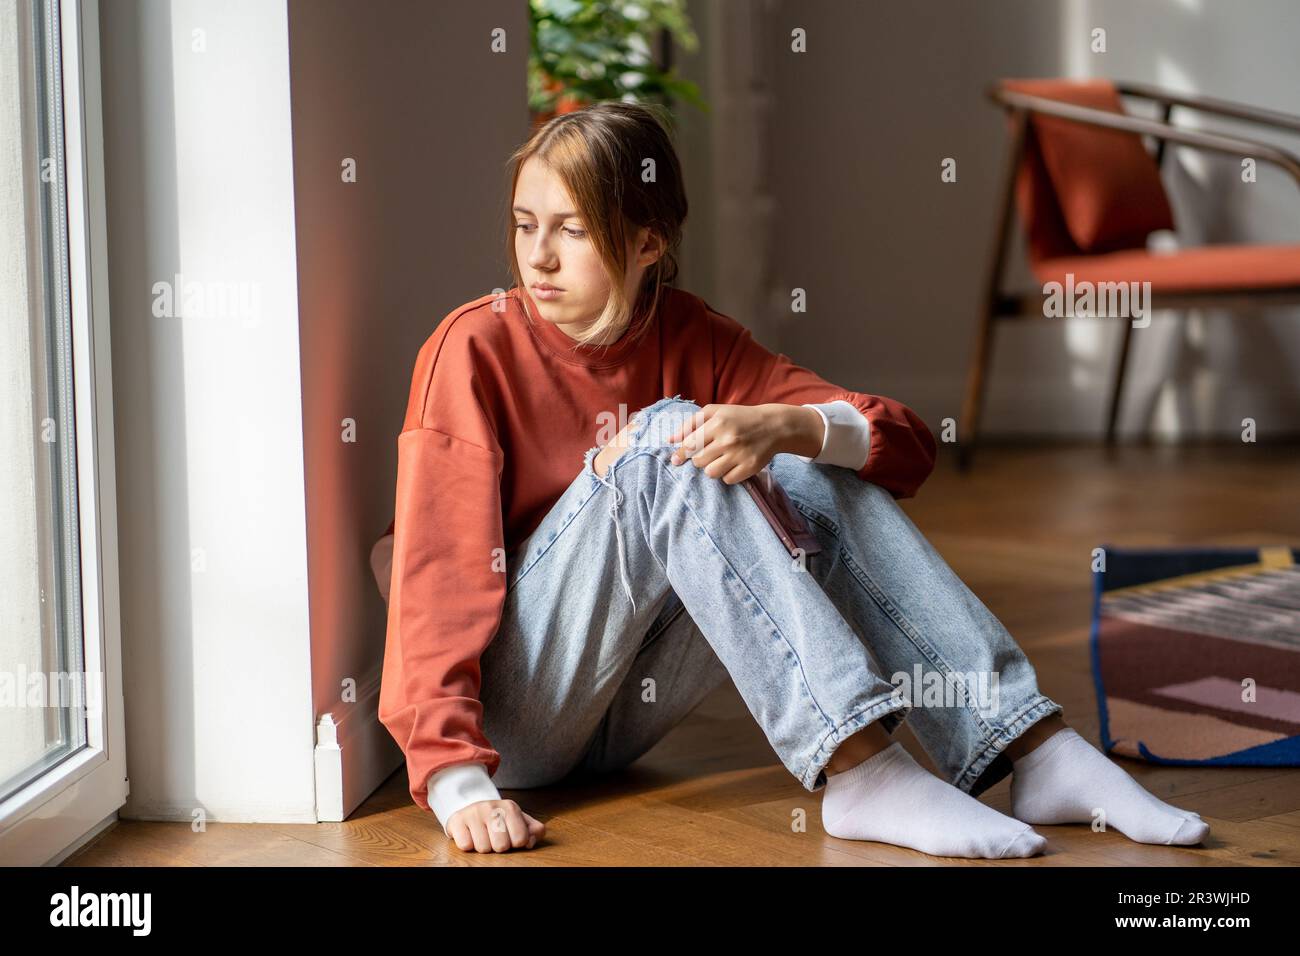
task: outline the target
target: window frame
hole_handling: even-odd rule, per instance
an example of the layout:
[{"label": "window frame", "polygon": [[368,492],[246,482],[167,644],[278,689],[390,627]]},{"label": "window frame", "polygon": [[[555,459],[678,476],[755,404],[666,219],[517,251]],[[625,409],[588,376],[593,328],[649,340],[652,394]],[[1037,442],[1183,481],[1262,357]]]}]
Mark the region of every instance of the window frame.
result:
[{"label": "window frame", "polygon": [[99,674],[101,692],[86,699],[86,744],[0,803],[0,860],[7,865],[46,865],[58,863],[115,820],[128,793],[122,677],[106,215],[100,63],[99,11],[98,0],[31,0],[40,7],[51,2],[57,16],[61,70],[74,410],[84,674]]}]

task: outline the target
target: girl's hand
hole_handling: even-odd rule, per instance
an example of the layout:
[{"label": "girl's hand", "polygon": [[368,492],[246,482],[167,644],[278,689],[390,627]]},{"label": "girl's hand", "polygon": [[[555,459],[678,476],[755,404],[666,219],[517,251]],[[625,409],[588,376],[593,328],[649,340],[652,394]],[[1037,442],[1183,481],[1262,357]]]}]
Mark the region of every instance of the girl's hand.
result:
[{"label": "girl's hand", "polygon": [[689,460],[710,476],[734,485],[758,473],[769,463],[774,455],[782,452],[815,456],[821,447],[825,426],[818,412],[811,408],[775,403],[754,406],[719,404],[709,404],[686,420],[666,441],[682,443],[670,459],[675,466]]},{"label": "girl's hand", "polygon": [[545,825],[522,811],[516,801],[505,799],[479,801],[462,808],[452,815],[447,824],[447,833],[461,851],[494,852],[506,852],[513,848],[530,849],[545,832]]}]

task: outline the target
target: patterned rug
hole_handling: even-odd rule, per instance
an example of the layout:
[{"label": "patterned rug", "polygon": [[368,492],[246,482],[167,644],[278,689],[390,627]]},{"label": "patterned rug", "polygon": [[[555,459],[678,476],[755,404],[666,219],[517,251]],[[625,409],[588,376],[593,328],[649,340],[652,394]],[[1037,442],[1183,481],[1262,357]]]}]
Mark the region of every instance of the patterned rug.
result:
[{"label": "patterned rug", "polygon": [[1104,750],[1160,764],[1300,766],[1300,551],[1288,547],[1142,550],[1106,548],[1104,570],[1095,571],[1091,650]]}]

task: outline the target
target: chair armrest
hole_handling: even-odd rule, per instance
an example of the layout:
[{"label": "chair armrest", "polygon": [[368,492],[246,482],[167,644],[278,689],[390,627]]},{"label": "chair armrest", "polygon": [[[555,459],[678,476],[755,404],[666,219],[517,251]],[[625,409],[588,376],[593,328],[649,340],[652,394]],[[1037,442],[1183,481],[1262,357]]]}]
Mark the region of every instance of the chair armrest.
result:
[{"label": "chair armrest", "polygon": [[1300,132],[1300,116],[1214,98],[1179,93],[1143,84],[1125,83],[1116,85],[1117,92],[1123,95],[1138,97],[1170,106],[1179,106],[1257,123],[1271,127]]},{"label": "chair armrest", "polygon": [[1279,166],[1289,173],[1300,187],[1300,158],[1265,142],[1216,133],[1184,129],[1160,122],[1058,101],[1004,89],[996,85],[988,91],[989,97],[1005,108],[1049,115],[1100,127],[1153,136],[1157,139],[1187,146],[1239,156],[1255,157]]}]

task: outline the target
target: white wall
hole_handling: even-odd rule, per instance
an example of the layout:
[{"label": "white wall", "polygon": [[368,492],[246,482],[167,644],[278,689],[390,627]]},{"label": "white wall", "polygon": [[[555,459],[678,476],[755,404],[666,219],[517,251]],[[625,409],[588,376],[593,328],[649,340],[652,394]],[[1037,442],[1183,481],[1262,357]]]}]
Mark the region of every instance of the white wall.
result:
[{"label": "white wall", "polygon": [[[287,18],[280,0],[113,0],[102,5],[103,74],[124,668],[130,795],[123,817],[188,820],[201,807],[208,820],[314,821],[313,743]],[[229,289],[237,305],[204,310],[179,290],[173,315],[155,315],[155,283],[175,283],[177,274],[209,294]]]},{"label": "white wall", "polygon": [[[1138,5],[1112,0],[1069,0],[1061,31],[1062,66],[1072,75],[1109,76],[1300,114],[1300,6],[1292,0],[1159,0]],[[1216,432],[1239,434],[1243,417],[1255,418],[1263,442],[1283,431],[1300,431],[1300,307],[1234,313],[1205,309],[1180,322],[1176,314],[1156,315],[1150,328],[1134,336],[1132,387],[1128,389],[1123,423],[1132,428],[1149,419],[1160,434]],[[1180,243],[1300,243],[1300,187],[1286,172],[1260,162],[1256,183],[1242,183],[1239,157],[1178,148],[1166,160],[1164,180],[1173,206]],[[1178,109],[1172,119],[1181,126],[1215,129],[1272,143],[1300,156],[1300,135]],[[1076,323],[1066,347],[1084,363],[1097,351],[1109,356],[1111,339],[1098,334],[1097,324]],[[1107,53],[1094,55],[1081,40],[1094,26],[1107,29]]]},{"label": "white wall", "polygon": [[[1002,76],[1100,76],[1143,81],[1300,114],[1300,7],[1292,1],[1128,0],[988,0],[921,0],[906,4],[779,0],[763,6],[758,47],[770,57],[769,192],[778,204],[766,294],[738,293],[717,276],[690,274],[715,305],[754,327],[777,329],[763,340],[846,387],[889,394],[911,404],[934,427],[945,417],[958,418],[995,214],[998,172],[1006,142],[1003,116],[983,96],[987,84]],[[1261,441],[1300,429],[1300,394],[1295,383],[1300,353],[1300,311],[1237,318],[1208,313],[1188,324],[1160,313],[1135,339],[1120,430],[1130,433],[1149,424],[1157,436],[1238,435],[1242,417],[1257,418]],[[990,434],[1101,437],[1119,325],[1098,320],[1066,319],[1001,325],[997,333],[984,425]],[[1234,179],[1233,161],[1180,154],[1165,179],[1185,243],[1241,241],[1300,243],[1300,189],[1270,168],[1249,188]],[[748,168],[747,143],[716,138],[718,177]],[[715,182],[691,182],[692,216],[720,192]],[[791,316],[788,295],[795,286],[808,290],[809,313]],[[1108,53],[1087,51],[1092,26],[1108,28]],[[807,30],[808,53],[789,53],[793,28]],[[957,159],[957,183],[940,182],[940,160]],[[749,314],[752,300],[786,303],[770,315]],[[718,246],[748,240],[728,234],[719,214]],[[1013,276],[1034,287],[1018,255]],[[718,122],[726,121],[728,104],[718,100]],[[1296,138],[1271,136],[1296,151]],[[701,170],[702,156],[685,160]]]}]

